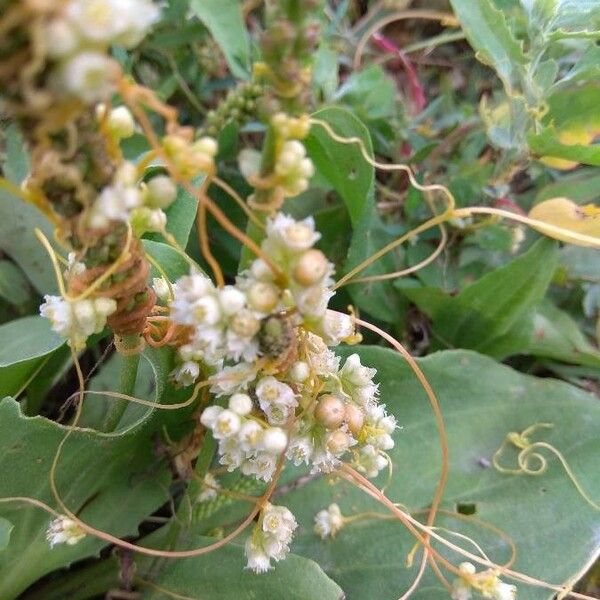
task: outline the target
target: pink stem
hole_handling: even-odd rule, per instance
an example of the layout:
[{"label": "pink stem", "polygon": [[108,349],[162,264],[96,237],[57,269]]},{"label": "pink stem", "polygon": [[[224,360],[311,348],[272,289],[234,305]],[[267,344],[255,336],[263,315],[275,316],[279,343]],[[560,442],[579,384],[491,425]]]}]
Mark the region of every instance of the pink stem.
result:
[{"label": "pink stem", "polygon": [[412,63],[405,53],[388,38],[378,32],[373,34],[373,40],[378,47],[388,53],[396,55],[400,60],[405,70],[408,81],[409,93],[414,105],[417,114],[423,110],[427,103],[424,89],[420,82],[416,71]]}]

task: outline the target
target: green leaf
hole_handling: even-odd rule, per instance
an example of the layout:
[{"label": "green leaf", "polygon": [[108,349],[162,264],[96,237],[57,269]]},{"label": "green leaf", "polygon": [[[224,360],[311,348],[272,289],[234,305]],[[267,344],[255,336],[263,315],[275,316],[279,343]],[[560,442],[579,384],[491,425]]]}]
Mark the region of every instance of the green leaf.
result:
[{"label": "green leaf", "polygon": [[[318,564],[306,558],[291,554],[275,565],[273,569],[265,574],[257,575],[244,569],[246,561],[242,544],[234,542],[206,555],[182,561],[169,561],[151,583],[176,594],[197,597],[200,589],[202,600],[223,600],[227,599],[246,600],[254,600],[255,598],[297,600],[317,599],[322,600],[341,600],[345,597],[339,586],[326,575]],[[189,535],[186,547],[191,548],[213,543],[215,539]],[[144,597],[150,600],[162,600],[166,595],[149,587]]]},{"label": "green leaf", "polygon": [[489,0],[451,0],[452,6],[471,45],[474,49],[479,60],[495,69],[500,78],[508,89],[515,87],[521,82],[525,71],[524,67],[528,62],[521,45],[514,37],[507,23],[503,12],[495,8]]},{"label": "green leaf", "polygon": [[0,551],[4,550],[8,545],[10,540],[10,536],[14,526],[11,522],[5,519],[0,517]]},{"label": "green leaf", "polygon": [[37,316],[31,316],[12,321],[0,327],[0,396],[15,394],[44,363],[50,355],[64,344],[65,340],[52,331],[50,320]]},{"label": "green leaf", "polygon": [[[145,251],[154,261],[158,263],[171,282],[188,273],[190,268],[188,263],[179,252],[165,243],[144,239],[143,243]],[[152,264],[151,277],[162,277],[162,275],[154,265]]]},{"label": "green leaf", "polygon": [[[171,476],[153,450],[152,430],[145,427],[114,437],[88,430],[75,430],[66,442],[57,470],[57,485],[66,504],[86,522],[119,536],[136,535],[138,524],[166,500],[166,486]],[[55,507],[49,484],[49,470],[55,450],[67,431],[65,427],[42,417],[27,418],[21,414],[18,403],[6,398],[0,405],[0,469],[3,474],[0,483],[0,498],[19,496],[34,497]],[[0,504],[0,512],[15,525],[6,552],[0,554],[0,598],[12,600],[43,575],[80,559],[97,555],[105,543],[89,536],[74,546],[59,545],[51,549],[44,535],[52,517],[38,508],[17,502]]]},{"label": "green leaf", "polygon": [[592,203],[600,198],[600,173],[595,169],[578,169],[575,173],[566,175],[540,189],[535,196],[535,204],[552,198],[561,197],[567,197],[571,200],[579,204]]},{"label": "green leaf", "polygon": [[537,307],[533,318],[534,326],[534,334],[527,353],[541,357],[549,358],[575,364],[600,368],[600,351],[589,342],[579,329],[577,324],[568,313],[557,308],[550,301],[544,301]]},{"label": "green leaf", "polygon": [[556,269],[558,253],[557,244],[551,240],[541,239],[528,251],[505,266],[488,273],[453,297],[446,295],[439,290],[412,288],[403,288],[402,292],[433,319],[434,333],[444,342],[456,347],[473,349],[500,358],[517,352],[527,347],[533,332],[529,312],[542,299]]},{"label": "green leaf", "polygon": [[[329,182],[346,204],[353,226],[356,227],[367,206],[373,202],[369,194],[374,180],[374,169],[365,160],[357,143],[344,144],[334,141],[324,129],[318,125],[313,125],[309,135],[304,141],[307,151],[319,174]],[[342,108],[330,107],[317,111],[313,117],[327,122],[336,134],[342,137],[359,137],[363,142],[370,157],[372,155],[372,146],[367,128],[352,113]]]},{"label": "green leaf", "polygon": [[[42,213],[32,205],[28,204],[0,189],[0,248],[17,263],[38,291],[42,293],[54,293],[57,288],[54,276],[47,253],[34,234],[35,227],[41,229],[48,239],[53,239],[54,228]],[[28,173],[28,158],[24,148],[24,141],[15,125],[6,128],[7,160],[3,168],[6,177],[18,186]]]},{"label": "green leaf", "polygon": [[200,19],[210,32],[221,48],[233,75],[242,79],[248,79],[250,68],[250,42],[248,32],[245,26],[242,11],[242,4],[237,0],[191,0],[190,6],[192,10]]},{"label": "green leaf", "polygon": [[30,288],[25,277],[20,269],[10,261],[6,260],[0,260],[0,296],[12,304],[18,306],[26,303],[30,297]]},{"label": "green leaf", "polygon": [[[186,190],[179,188],[177,196],[174,202],[166,209],[167,221],[166,229],[175,239],[182,248],[186,247],[189,239],[190,233],[194,224],[197,210],[197,199],[192,197]],[[158,242],[164,241],[164,238],[158,233],[150,233],[145,238]],[[193,180],[192,185],[197,188],[201,184],[203,177]]]},{"label": "green leaf", "polygon": [[527,136],[528,143],[532,152],[539,156],[549,156],[573,161],[584,164],[596,166],[600,166],[600,145],[564,144],[560,142],[554,125],[543,129],[541,133],[537,134],[532,133]]},{"label": "green leaf", "polygon": [[[358,306],[377,319],[393,324],[400,325],[406,307],[401,296],[395,289],[390,280],[381,282],[375,281],[348,285],[348,291]],[[382,222],[374,207],[367,209],[354,228],[344,271],[349,272],[353,268],[395,239]],[[357,276],[371,276],[394,272],[401,268],[396,259],[395,253],[391,252],[379,259]]]},{"label": "green leaf", "polygon": [[[450,477],[443,501],[444,509],[452,511],[469,504],[476,516],[504,530],[518,547],[515,569],[553,583],[561,583],[582,570],[599,550],[598,532],[600,515],[584,502],[556,458],[547,453],[548,470],[538,477],[500,474],[488,464],[509,431],[520,431],[540,421],[555,423],[555,428],[536,433],[532,438],[547,441],[562,452],[587,493],[597,501],[600,497],[600,479],[594,476],[600,443],[597,433],[600,422],[600,405],[595,397],[560,381],[528,377],[473,352],[450,351],[438,353],[418,361],[440,400],[449,441]],[[414,581],[419,561],[410,570],[403,564],[415,541],[397,521],[366,520],[348,525],[332,540],[321,541],[312,530],[315,513],[336,501],[346,516],[366,511],[388,512],[356,488],[342,481],[322,479],[301,482],[279,501],[292,510],[302,525],[291,549],[318,562],[352,600],[396,600]],[[395,435],[396,447],[389,452],[396,468],[385,495],[414,511],[429,507],[440,472],[440,449],[435,424],[425,395],[411,370],[398,354],[383,348],[363,347],[343,352],[359,352],[363,363],[377,368],[382,400],[398,419],[401,428]],[[437,524],[476,538],[493,560],[503,562],[509,558],[508,545],[472,521],[440,516]],[[449,598],[430,570],[414,598],[422,600]],[[519,584],[518,600],[548,600],[550,592]],[[514,467],[516,453],[510,449],[502,458],[502,464]],[[450,540],[472,551],[471,545],[440,530]],[[464,560],[456,553],[443,553],[456,565]]]}]

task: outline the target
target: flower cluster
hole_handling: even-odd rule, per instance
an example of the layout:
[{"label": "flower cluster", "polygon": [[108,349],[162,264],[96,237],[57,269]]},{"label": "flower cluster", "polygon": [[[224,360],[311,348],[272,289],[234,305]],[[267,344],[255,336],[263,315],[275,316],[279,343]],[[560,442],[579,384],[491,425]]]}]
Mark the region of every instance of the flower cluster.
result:
[{"label": "flower cluster", "polygon": [[351,458],[356,467],[370,477],[375,477],[388,463],[385,452],[394,446],[391,435],[396,427],[395,420],[378,401],[378,386],[373,381],[376,371],[362,365],[358,354],[350,355],[343,364],[329,347],[354,338],[354,325],[351,317],[326,308],[330,299],[333,268],[322,252],[313,247],[319,238],[312,217],[299,222],[281,212],[267,221],[266,236],[261,246],[270,265],[259,257],[240,275],[236,283],[219,289],[204,275],[196,272],[181,278],[173,286],[174,296],[169,303],[171,320],[187,332],[186,342],[177,349],[181,362],[172,375],[180,385],[191,385],[210,372],[211,390],[218,397],[227,396],[227,408],[217,405],[206,408],[200,420],[219,442],[219,461],[231,471],[237,469],[267,482],[271,480],[279,457],[283,452],[296,465],[307,464],[315,472],[330,472],[338,467],[344,456]]},{"label": "flower cluster", "polygon": [[158,19],[159,11],[156,5],[150,0],[69,0],[45,26],[44,36],[47,53],[57,64],[52,75],[52,84],[57,93],[74,96],[89,104],[103,99],[110,95],[114,89],[114,84],[119,72],[118,64],[108,55],[108,50],[111,45],[118,44],[126,48],[131,48],[137,45],[151,25]]},{"label": "flower cluster", "polygon": [[134,231],[138,236],[149,231],[162,231],[166,224],[166,214],[162,211],[175,200],[177,192],[176,186],[170,178],[164,175],[158,175],[152,178],[147,184],[139,182],[138,171],[135,165],[129,162],[123,162],[115,174],[112,184],[104,188],[95,200],[88,213],[87,224],[93,229],[105,229],[114,221],[130,222]]},{"label": "flower cluster", "polygon": [[65,516],[62,516],[52,520],[46,532],[46,537],[51,547],[53,547],[58,544],[66,543],[68,545],[74,545],[83,539],[86,535],[85,531],[73,520]]},{"label": "flower cluster", "polygon": [[514,585],[504,583],[499,579],[498,572],[492,569],[477,573],[474,565],[468,562],[464,562],[459,565],[460,576],[454,582],[451,596],[453,600],[471,600],[473,591],[477,592],[484,598],[495,600],[515,600],[517,591]]},{"label": "flower cluster", "polygon": [[269,570],[271,566],[271,559],[279,561],[285,558],[289,551],[289,546],[293,533],[297,526],[294,516],[287,508],[267,503],[261,512],[258,522],[246,542],[245,551],[248,560],[247,567],[257,573],[263,573]]},{"label": "flower cluster", "polygon": [[[271,190],[269,202],[276,206],[280,205],[284,198],[296,196],[307,190],[309,179],[314,175],[314,166],[311,160],[307,156],[304,144],[300,141],[308,134],[310,123],[308,116],[294,118],[278,112],[271,120],[271,126],[277,139],[275,157],[272,173],[261,176],[261,155],[258,151],[251,149],[245,149],[240,153],[238,161],[241,172],[251,184],[263,191]],[[258,201],[256,194],[252,201]]]},{"label": "flower cluster", "polygon": [[323,539],[330,537],[333,538],[341,530],[344,525],[344,518],[338,505],[334,503],[329,506],[329,507],[318,512],[315,517],[314,531]]},{"label": "flower cluster", "polygon": [[94,333],[100,333],[106,324],[107,317],[114,313],[117,307],[116,301],[110,298],[99,297],[91,299],[83,299],[71,301],[59,296],[46,295],[44,298],[45,302],[40,306],[40,314],[51,321],[53,330],[66,339],[76,352],[84,348],[87,338]]}]

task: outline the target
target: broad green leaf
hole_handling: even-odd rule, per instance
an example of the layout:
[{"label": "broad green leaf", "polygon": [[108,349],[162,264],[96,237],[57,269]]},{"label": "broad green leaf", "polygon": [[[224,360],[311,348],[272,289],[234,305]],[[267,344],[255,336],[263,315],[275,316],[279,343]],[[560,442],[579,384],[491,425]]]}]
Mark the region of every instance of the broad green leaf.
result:
[{"label": "broad green leaf", "polygon": [[[600,514],[584,502],[556,458],[547,453],[548,471],[537,477],[500,474],[489,463],[509,431],[521,431],[536,422],[554,422],[554,429],[539,431],[532,438],[547,441],[562,452],[587,493],[598,502],[600,498],[600,479],[595,476],[599,447],[600,405],[595,397],[560,381],[528,377],[473,352],[450,351],[438,353],[418,361],[439,399],[449,440],[450,476],[442,507],[450,512],[471,504],[477,518],[490,522],[510,535],[518,547],[515,569],[553,583],[562,583],[583,569],[600,549],[596,532],[600,526]],[[301,525],[292,548],[294,552],[315,559],[352,600],[395,600],[410,586],[416,575],[419,560],[408,570],[404,563],[415,542],[399,522],[368,520],[348,525],[332,540],[321,541],[312,530],[315,513],[336,501],[346,516],[367,511],[388,512],[358,489],[335,478],[303,481],[278,501],[293,510]],[[385,495],[414,511],[429,507],[440,472],[440,448],[435,423],[425,394],[408,366],[398,354],[383,348],[364,347],[349,350],[360,354],[363,363],[377,368],[382,400],[396,416],[401,427],[395,434],[396,447],[390,452],[395,468]],[[445,527],[474,537],[493,560],[504,562],[510,555],[506,544],[473,521],[440,516],[437,522]],[[425,600],[449,598],[430,570],[414,598]],[[519,584],[518,600],[549,600],[551,592]],[[516,453],[509,449],[502,458],[503,465],[515,467]],[[470,550],[472,545],[442,531],[447,538]],[[443,553],[456,565],[464,560],[458,554]],[[376,483],[384,485],[384,475]]]},{"label": "broad green leaf", "polygon": [[560,260],[561,266],[567,269],[567,275],[569,279],[581,279],[592,282],[600,282],[600,254],[597,249],[585,248],[569,245],[562,248],[560,255]]},{"label": "broad green leaf", "polygon": [[[53,238],[53,226],[38,209],[18,198],[12,196],[3,190],[0,190],[0,248],[14,260],[39,292],[44,293],[54,293],[57,288],[54,276],[47,253],[34,234],[35,227],[41,229],[49,239]],[[12,125],[6,129],[7,153],[7,160],[3,167],[5,176],[19,186],[28,173],[28,158],[24,148],[24,141],[16,126]]]},{"label": "broad green leaf", "polygon": [[495,69],[497,73],[509,90],[519,84],[524,74],[524,67],[528,62],[521,45],[514,37],[508,26],[503,12],[494,7],[490,0],[451,0],[452,6],[470,43],[474,49],[479,60]]},{"label": "broad green leaf", "polygon": [[537,193],[535,199],[536,203],[553,198],[560,197],[568,197],[578,204],[593,203],[600,198],[600,173],[595,169],[577,169],[576,173],[566,175],[542,188]]},{"label": "broad green leaf", "polygon": [[457,296],[450,296],[437,289],[404,288],[402,292],[433,319],[434,332],[442,341],[455,347],[470,348],[500,358],[519,351],[527,347],[533,331],[529,317],[531,309],[542,299],[555,271],[558,253],[556,243],[542,238],[528,251],[505,266],[492,271],[461,291]]},{"label": "broad green leaf", "polygon": [[52,331],[50,320],[37,316],[31,316],[12,321],[0,327],[0,396],[15,394],[43,365],[49,356],[64,344],[65,340]]},{"label": "broad green leaf", "polygon": [[[113,438],[90,430],[76,430],[66,442],[57,470],[57,485],[66,504],[84,520],[94,526],[119,536],[136,535],[138,524],[166,500],[165,489],[170,477],[161,459],[155,455],[152,440],[152,431],[147,428],[139,428]],[[36,498],[52,506],[56,505],[49,487],[49,471],[56,448],[66,433],[65,427],[42,417],[24,418],[16,401],[9,398],[0,403],[0,469],[3,474],[0,483],[0,498],[23,496]],[[86,538],[75,546],[58,545],[51,550],[44,534],[52,517],[38,508],[15,502],[0,504],[0,513],[15,525],[7,550],[0,555],[0,598],[12,600],[43,575],[80,559],[97,555],[105,543],[94,538]]]},{"label": "broad green leaf", "polygon": [[597,367],[600,376],[600,351],[591,344],[581,332],[576,322],[570,317],[568,313],[557,308],[550,301],[544,301],[537,307],[533,318],[534,330],[532,340],[527,352],[536,356],[553,359],[585,366]]},{"label": "broad green leaf", "polygon": [[9,545],[10,537],[13,527],[12,523],[4,518],[0,518],[0,552],[5,549]]},{"label": "broad green leaf", "polygon": [[[309,155],[319,174],[329,182],[346,204],[353,226],[356,227],[367,206],[373,202],[369,194],[374,180],[374,168],[365,161],[358,143],[341,143],[332,139],[325,129],[317,125],[313,125],[309,135],[304,141]],[[347,110],[331,106],[316,112],[313,117],[327,122],[337,135],[345,138],[356,137],[361,139],[369,156],[372,156],[372,147],[368,131],[358,118]]]},{"label": "broad green leaf", "polygon": [[20,269],[10,261],[6,260],[0,260],[0,297],[2,297],[12,304],[18,306],[26,303],[30,297],[30,288],[25,277]]},{"label": "broad green leaf", "polygon": [[[179,561],[169,561],[154,578],[151,571],[150,579],[152,583],[181,596],[200,597],[204,600],[219,600],[224,599],[253,600],[258,598],[296,600],[341,600],[345,597],[339,586],[326,575],[318,564],[309,559],[292,554],[288,555],[285,560],[277,563],[272,570],[264,574],[257,575],[245,569],[246,561],[244,555],[243,545],[236,541],[216,551],[200,557]],[[184,547],[197,547],[213,543],[214,539],[196,536],[187,536],[187,543]],[[150,600],[161,600],[165,597],[164,593],[148,587],[144,597]],[[140,570],[145,574],[143,565]],[[150,561],[144,561],[151,567]]]},{"label": "broad green leaf", "polygon": [[233,75],[238,78],[247,79],[249,75],[250,65],[250,40],[244,22],[241,3],[237,0],[191,0],[190,6],[193,12],[197,15],[207,28],[220,46],[224,54]]},{"label": "broad green leaf", "polygon": [[[348,291],[358,306],[377,319],[400,326],[405,306],[403,300],[394,287],[390,280],[380,282],[376,281],[348,285]],[[354,228],[344,271],[349,272],[354,267],[361,263],[390,242],[394,240],[394,236],[390,233],[381,220],[375,209],[368,207]],[[356,276],[356,277],[377,275],[394,272],[402,268],[394,252],[389,252]]]},{"label": "broad green leaf", "polygon": [[[177,250],[164,243],[151,240],[143,240],[145,252],[158,264],[172,282],[189,272],[189,264]],[[163,277],[160,272],[153,264],[151,277]]]},{"label": "broad green leaf", "polygon": [[[176,198],[172,205],[167,208],[165,212],[167,216],[167,224],[166,229],[175,239],[179,245],[183,248],[187,247],[188,240],[195,221],[198,200],[190,196],[187,191],[180,187]],[[148,239],[159,242],[164,242],[164,237],[158,233],[152,233],[145,236]],[[192,182],[194,187],[198,187],[201,183],[203,178],[198,178]]]},{"label": "broad green leaf", "polygon": [[532,152],[537,155],[543,157],[550,157],[562,159],[573,162],[573,167],[580,163],[585,165],[600,166],[600,145],[589,144],[566,144],[562,142],[559,137],[559,133],[553,125],[549,127],[545,127],[540,134],[531,133],[526,137]]}]

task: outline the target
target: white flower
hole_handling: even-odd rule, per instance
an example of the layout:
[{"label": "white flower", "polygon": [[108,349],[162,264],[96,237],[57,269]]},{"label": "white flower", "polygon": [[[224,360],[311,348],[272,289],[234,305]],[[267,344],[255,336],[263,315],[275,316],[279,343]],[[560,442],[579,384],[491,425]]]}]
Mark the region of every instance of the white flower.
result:
[{"label": "white flower", "polygon": [[177,383],[184,387],[194,384],[200,374],[200,368],[197,362],[191,361],[187,361],[172,371],[171,376]]},{"label": "white flower", "polygon": [[210,473],[206,473],[205,477],[204,477],[200,492],[197,499],[198,502],[207,502],[216,499],[218,495],[218,490],[221,486],[214,476]]},{"label": "white flower", "polygon": [[276,427],[270,427],[265,430],[263,435],[262,444],[265,451],[275,454],[279,454],[285,450],[288,442],[288,438],[287,435],[283,429]]},{"label": "white flower", "polygon": [[267,483],[271,481],[277,464],[277,458],[272,454],[268,452],[258,452],[256,455],[251,457],[242,464],[241,468],[243,475],[253,476],[266,482]]},{"label": "white flower", "polygon": [[211,384],[210,391],[218,397],[224,395],[230,395],[236,392],[247,390],[248,386],[256,377],[257,372],[254,366],[245,362],[241,362],[233,366],[225,367],[218,373],[210,378]]},{"label": "white flower", "polygon": [[293,462],[296,467],[303,463],[308,464],[313,452],[313,445],[311,439],[307,436],[300,436],[292,439],[289,445],[286,453],[286,457]]},{"label": "white flower", "polygon": [[322,322],[322,332],[325,343],[330,346],[335,346],[347,338],[354,334],[354,323],[352,317],[343,313],[331,310],[326,310]]},{"label": "white flower", "polygon": [[82,349],[85,345],[87,338],[94,333],[99,333],[104,328],[108,316],[116,310],[117,306],[115,300],[108,298],[84,299],[70,302],[59,296],[46,295],[44,298],[45,302],[40,306],[40,314],[52,321],[52,329],[69,341],[76,351]]},{"label": "white flower", "polygon": [[57,18],[46,24],[45,29],[45,38],[48,55],[53,58],[61,58],[71,53],[76,49],[78,41],[76,33],[67,21],[63,19]]},{"label": "white flower", "polygon": [[220,305],[223,312],[226,316],[233,316],[244,308],[246,300],[245,294],[233,286],[228,285],[218,291],[218,296]]},{"label": "white flower", "polygon": [[[171,317],[174,322],[184,325],[195,325],[207,318],[214,321],[220,313],[220,308],[215,298],[216,290],[211,280],[206,276],[192,271],[190,275],[179,278],[174,285],[174,300],[170,303],[171,313]],[[208,303],[196,305],[198,301],[205,298],[211,298]],[[208,309],[212,312],[209,314],[205,314]]]},{"label": "white flower", "polygon": [[366,443],[372,445],[379,450],[388,450],[394,447],[394,442],[391,436],[397,426],[395,416],[386,414],[384,405],[368,404],[365,408],[365,418],[368,434],[366,438]]},{"label": "white flower", "polygon": [[326,509],[319,511],[315,517],[314,531],[323,539],[330,537],[334,537],[343,526],[344,522],[343,516],[338,505],[334,503],[332,504]]},{"label": "white flower", "polygon": [[262,514],[262,531],[284,545],[288,545],[291,541],[292,535],[297,526],[296,520],[290,510],[282,506],[277,506],[267,503]]},{"label": "white flower", "polygon": [[330,473],[340,466],[340,460],[336,457],[326,448],[320,448],[313,451],[311,473]]},{"label": "white flower", "polygon": [[238,166],[243,176],[249,181],[260,172],[261,154],[258,150],[248,148],[244,148],[238,155]]},{"label": "white flower", "polygon": [[311,248],[321,237],[319,233],[315,231],[315,225],[313,217],[308,217],[302,221],[296,221],[291,217],[282,213],[278,213],[275,217],[267,221],[267,248],[273,244],[283,247],[295,252],[300,252]]},{"label": "white flower", "polygon": [[309,378],[310,374],[310,368],[308,364],[304,361],[298,361],[294,363],[289,371],[289,376],[292,381],[296,383],[300,383],[304,382]]},{"label": "white flower", "polygon": [[75,55],[62,64],[60,72],[60,89],[79,98],[89,104],[105,99],[113,92],[117,73],[119,67],[111,58],[99,52],[88,50]]},{"label": "white flower", "polygon": [[378,370],[361,365],[360,356],[357,354],[353,354],[347,358],[339,373],[339,377],[350,385],[360,387],[372,384],[372,380]]},{"label": "white flower", "polygon": [[104,188],[94,203],[89,214],[89,223],[90,227],[99,229],[107,227],[111,221],[118,221],[127,222],[133,209],[137,208],[141,203],[141,196],[137,187],[128,186],[117,183],[117,184]]},{"label": "white flower", "polygon": [[61,516],[51,521],[46,532],[46,536],[51,548],[58,544],[66,543],[68,545],[74,545],[83,539],[86,535],[85,531],[73,520],[65,516]]},{"label": "white flower", "polygon": [[290,386],[277,380],[271,376],[261,378],[256,387],[256,394],[261,408],[266,415],[270,424],[277,425],[281,425],[285,424],[293,412],[298,403],[295,397],[294,392]]},{"label": "white flower", "polygon": [[356,463],[356,467],[358,471],[365,474],[367,478],[373,478],[377,476],[379,472],[387,467],[388,463],[387,459],[372,445],[369,444],[360,449]]},{"label": "white flower", "polygon": [[72,0],[67,4],[66,16],[82,37],[89,42],[105,44],[118,43],[129,48],[137,44],[151,25],[158,19],[159,9],[149,0]]},{"label": "white flower", "polygon": [[252,400],[249,395],[242,393],[236,393],[230,397],[229,402],[229,409],[241,416],[244,416],[248,414],[252,411],[253,405]]},{"label": "white flower", "polygon": [[231,437],[225,438],[219,441],[218,451],[220,456],[219,462],[227,467],[227,470],[230,472],[242,466],[245,457],[240,447],[239,441],[235,435]]},{"label": "white flower", "polygon": [[162,277],[158,278],[153,278],[152,286],[156,294],[158,299],[162,301],[167,301],[170,297],[170,289],[168,284],[166,280]]},{"label": "white flower", "polygon": [[214,427],[217,417],[222,413],[224,409],[220,406],[216,405],[212,405],[205,408],[202,413],[200,419],[201,424],[210,429]]},{"label": "white flower", "polygon": [[239,445],[242,450],[249,455],[255,454],[262,445],[262,441],[265,430],[263,428],[259,423],[253,420],[245,420],[242,425],[238,434]]},{"label": "white flower", "polygon": [[302,290],[295,298],[298,309],[302,315],[310,317],[323,317],[326,311],[330,298],[335,294],[332,291],[319,285],[317,285]]},{"label": "white flower", "polygon": [[234,436],[240,430],[241,422],[239,415],[228,409],[224,409],[217,416],[212,427],[213,436],[217,439],[221,439]]},{"label": "white flower", "polygon": [[260,538],[256,540],[254,535],[251,535],[247,540],[245,546],[245,552],[247,559],[247,568],[258,574],[267,572],[271,567],[269,555],[265,551],[262,546]]},{"label": "white flower", "polygon": [[516,586],[499,581],[498,581],[493,591],[493,600],[515,600],[517,590]]},{"label": "white flower", "polygon": [[72,25],[77,28],[80,35],[89,41],[109,43],[118,31],[118,25],[119,21],[114,12],[116,8],[113,0],[72,0],[67,3],[65,12],[66,16]]}]

